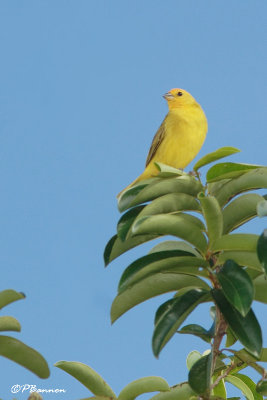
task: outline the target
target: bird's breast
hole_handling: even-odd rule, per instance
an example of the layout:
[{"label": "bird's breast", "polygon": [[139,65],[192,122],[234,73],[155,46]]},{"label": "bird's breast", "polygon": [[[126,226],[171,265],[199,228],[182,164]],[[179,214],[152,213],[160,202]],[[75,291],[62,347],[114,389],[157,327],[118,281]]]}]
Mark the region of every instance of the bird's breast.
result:
[{"label": "bird's breast", "polygon": [[165,136],[160,149],[159,148],[158,156],[162,160],[156,160],[178,168],[183,168],[189,164],[196,156],[202,146],[206,136],[207,130],[207,121],[204,112],[201,110],[193,110],[190,112],[185,112],[178,109],[178,112],[170,111],[165,121]]}]

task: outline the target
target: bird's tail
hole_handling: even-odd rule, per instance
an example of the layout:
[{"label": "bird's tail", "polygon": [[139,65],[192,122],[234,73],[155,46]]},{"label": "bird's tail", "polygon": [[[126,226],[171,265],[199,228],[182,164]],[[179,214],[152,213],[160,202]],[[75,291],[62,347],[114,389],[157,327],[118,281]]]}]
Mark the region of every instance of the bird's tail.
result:
[{"label": "bird's tail", "polygon": [[150,163],[145,169],[141,175],[137,177],[134,181],[121,191],[117,196],[117,198],[120,198],[123,193],[138,183],[143,180],[147,180],[148,179],[156,176],[159,172],[159,171],[155,165],[154,163]]}]

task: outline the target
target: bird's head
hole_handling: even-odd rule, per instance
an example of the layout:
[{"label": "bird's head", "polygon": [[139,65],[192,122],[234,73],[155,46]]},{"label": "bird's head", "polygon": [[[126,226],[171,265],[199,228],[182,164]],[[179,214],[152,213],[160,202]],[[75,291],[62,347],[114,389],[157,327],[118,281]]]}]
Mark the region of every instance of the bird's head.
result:
[{"label": "bird's head", "polygon": [[172,89],[163,96],[167,101],[169,109],[173,109],[196,104],[198,103],[196,101],[191,94],[182,89],[176,88]]}]

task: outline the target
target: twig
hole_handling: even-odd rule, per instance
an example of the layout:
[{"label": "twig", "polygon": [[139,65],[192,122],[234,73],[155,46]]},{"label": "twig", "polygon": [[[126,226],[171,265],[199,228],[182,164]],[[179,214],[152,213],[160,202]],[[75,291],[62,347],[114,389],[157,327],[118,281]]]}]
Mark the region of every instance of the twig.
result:
[{"label": "twig", "polygon": [[229,366],[223,374],[219,376],[211,386],[210,388],[211,392],[217,384],[228,375],[231,371],[231,370],[235,368],[236,366],[237,365],[233,364]]}]

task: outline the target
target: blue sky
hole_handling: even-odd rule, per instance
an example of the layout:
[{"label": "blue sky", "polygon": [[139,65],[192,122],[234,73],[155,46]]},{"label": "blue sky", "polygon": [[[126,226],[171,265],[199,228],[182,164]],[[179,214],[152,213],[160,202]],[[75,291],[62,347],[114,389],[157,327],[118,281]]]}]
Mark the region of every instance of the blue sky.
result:
[{"label": "blue sky", "polygon": [[[206,346],[199,340],[186,336],[173,339],[163,351],[158,361],[152,356],[151,345],[154,313],[162,298],[152,300],[127,313],[111,327],[109,319],[110,305],[116,293],[117,282],[123,270],[135,257],[143,255],[150,246],[136,249],[121,257],[104,271],[102,255],[105,244],[114,233],[119,216],[115,195],[142,171],[151,140],[167,111],[162,94],[174,87],[181,87],[191,92],[204,108],[209,122],[209,132],[199,157],[222,146],[234,146],[243,150],[232,161],[266,164],[266,23],[267,3],[263,0],[224,2],[215,0],[189,1],[61,0],[2,0],[0,4],[0,186],[0,241],[1,289],[12,288],[27,294],[26,300],[15,303],[4,310],[4,315],[14,315],[22,323],[22,332],[13,335],[43,353],[51,368],[51,378],[42,381],[21,367],[1,357],[1,396],[4,400],[12,398],[10,387],[15,384],[34,384],[40,388],[64,388],[68,393],[47,398],[70,400],[88,397],[87,389],[52,364],[59,360],[76,360],[86,363],[99,372],[117,393],[129,382],[142,376],[161,375],[172,385],[186,379],[185,357],[191,349],[205,350]],[[260,233],[266,225],[266,219],[247,225],[251,232]],[[208,328],[207,311],[203,309],[198,316]],[[258,304],[255,309],[267,329],[267,320],[263,320],[262,307]],[[19,394],[17,399],[27,399],[26,395]]]}]

